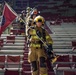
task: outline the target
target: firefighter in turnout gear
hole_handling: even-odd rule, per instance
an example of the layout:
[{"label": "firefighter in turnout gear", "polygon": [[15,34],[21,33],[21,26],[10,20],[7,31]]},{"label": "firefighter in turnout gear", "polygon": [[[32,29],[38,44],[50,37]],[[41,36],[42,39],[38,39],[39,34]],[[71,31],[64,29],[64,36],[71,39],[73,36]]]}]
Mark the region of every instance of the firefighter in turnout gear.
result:
[{"label": "firefighter in turnout gear", "polygon": [[44,42],[45,40],[46,44],[49,44],[50,48],[50,52],[52,49],[53,40],[52,39],[46,30],[43,28],[45,20],[44,19],[42,16],[37,16],[34,20],[35,24],[36,25],[32,26],[28,29],[29,41],[29,49],[28,58],[28,62],[31,63],[32,69],[32,75],[48,75],[46,61],[47,57],[44,47],[44,45],[39,38],[41,38]]},{"label": "firefighter in turnout gear", "polygon": [[[27,31],[30,26],[34,26],[35,25],[34,22],[35,17],[38,15],[38,10],[35,8],[30,8],[33,9],[29,11],[31,12],[29,15],[26,19],[26,36],[28,36],[28,35]],[[27,40],[28,42],[28,37]],[[27,14],[28,14],[28,13],[27,12]]]}]

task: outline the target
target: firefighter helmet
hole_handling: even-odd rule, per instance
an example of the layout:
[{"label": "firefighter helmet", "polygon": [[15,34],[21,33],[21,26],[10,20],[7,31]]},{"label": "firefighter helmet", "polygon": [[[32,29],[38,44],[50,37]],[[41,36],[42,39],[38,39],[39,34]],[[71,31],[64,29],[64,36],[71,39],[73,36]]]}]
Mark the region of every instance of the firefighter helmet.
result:
[{"label": "firefighter helmet", "polygon": [[40,16],[37,16],[34,20],[35,24],[37,22],[42,22],[44,24],[45,21],[43,17],[39,15]]}]

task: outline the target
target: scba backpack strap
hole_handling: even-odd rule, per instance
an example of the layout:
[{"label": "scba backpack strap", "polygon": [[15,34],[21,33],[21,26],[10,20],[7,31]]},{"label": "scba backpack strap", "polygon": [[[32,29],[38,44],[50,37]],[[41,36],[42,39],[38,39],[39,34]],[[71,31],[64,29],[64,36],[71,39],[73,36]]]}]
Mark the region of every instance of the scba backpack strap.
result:
[{"label": "scba backpack strap", "polygon": [[46,36],[45,29],[42,28],[42,33],[38,30],[36,30],[37,37],[38,36],[41,40],[41,37],[44,42],[46,41]]}]

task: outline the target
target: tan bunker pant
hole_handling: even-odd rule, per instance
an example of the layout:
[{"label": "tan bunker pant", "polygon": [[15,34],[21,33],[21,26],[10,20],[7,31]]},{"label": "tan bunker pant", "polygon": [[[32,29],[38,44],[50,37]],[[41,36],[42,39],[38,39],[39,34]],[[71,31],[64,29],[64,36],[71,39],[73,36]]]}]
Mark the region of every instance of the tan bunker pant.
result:
[{"label": "tan bunker pant", "polygon": [[45,60],[46,60],[46,55],[44,51],[44,49],[38,48],[31,48],[33,47],[29,48],[28,59],[28,60],[31,64],[32,68],[32,75],[48,75],[47,72],[47,68]]}]

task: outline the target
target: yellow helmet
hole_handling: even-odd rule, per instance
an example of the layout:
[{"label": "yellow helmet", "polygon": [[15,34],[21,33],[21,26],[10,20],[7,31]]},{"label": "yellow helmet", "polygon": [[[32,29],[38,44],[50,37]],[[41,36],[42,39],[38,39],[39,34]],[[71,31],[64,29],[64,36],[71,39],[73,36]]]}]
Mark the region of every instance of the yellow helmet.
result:
[{"label": "yellow helmet", "polygon": [[40,16],[35,17],[34,22],[42,22],[44,24],[45,21],[43,17],[39,15]]}]

